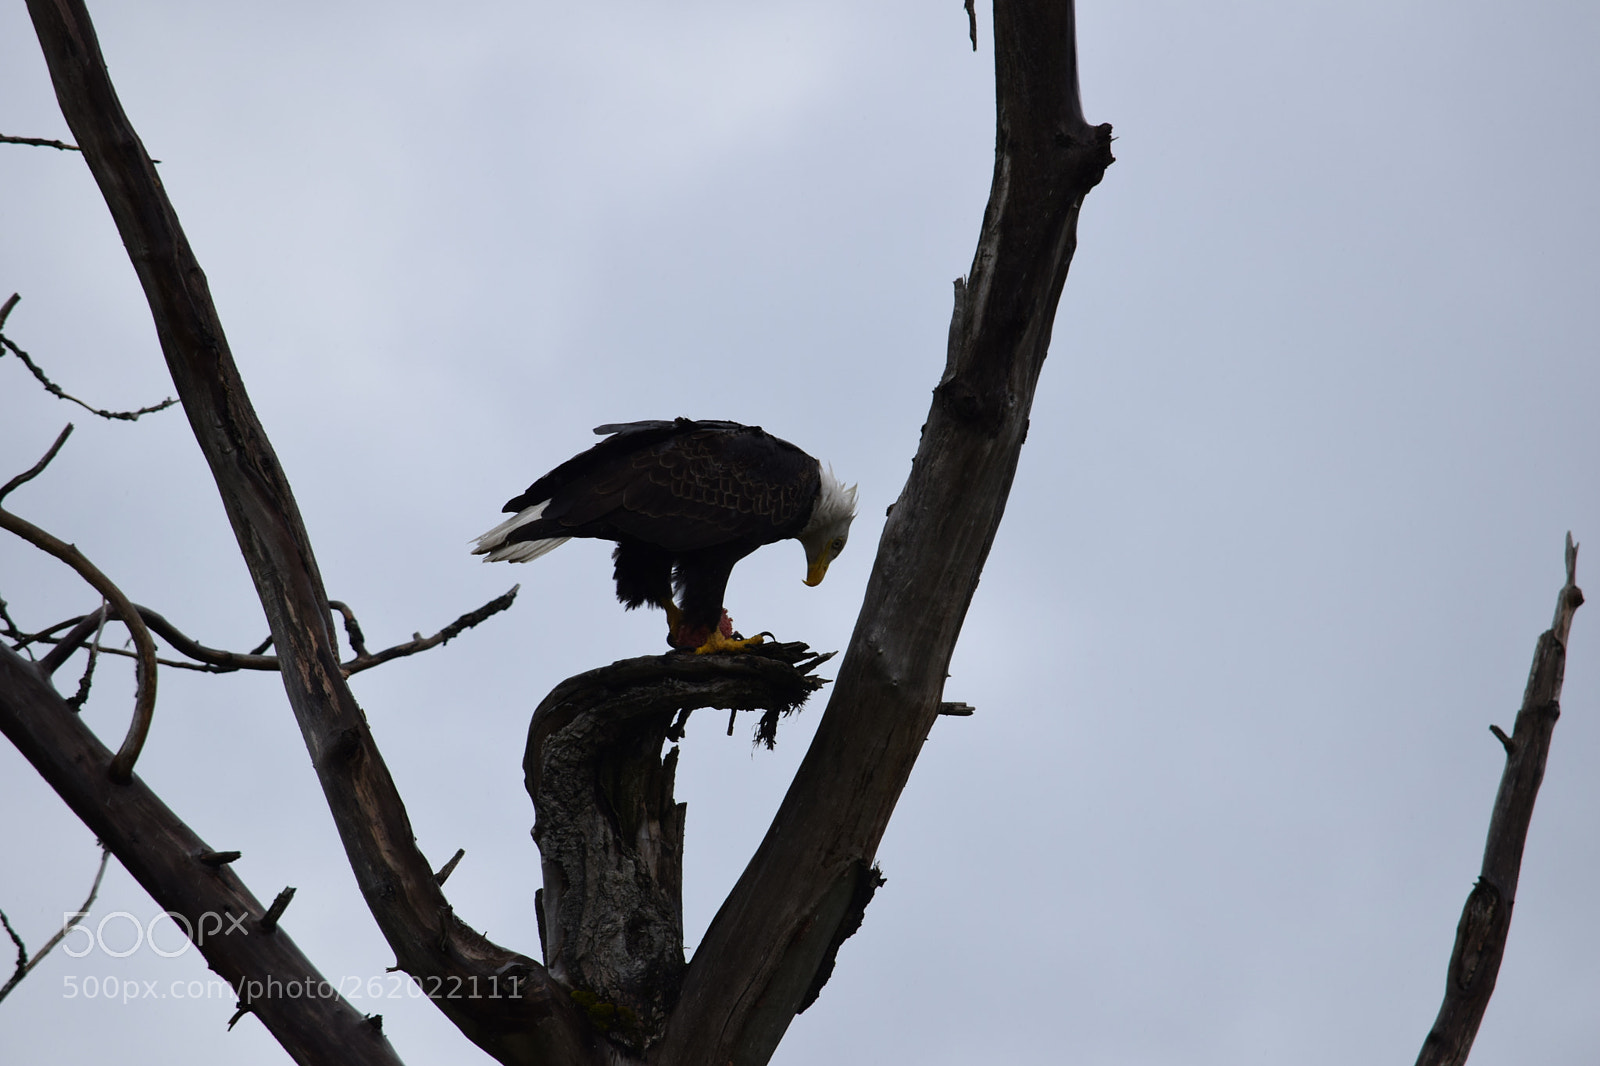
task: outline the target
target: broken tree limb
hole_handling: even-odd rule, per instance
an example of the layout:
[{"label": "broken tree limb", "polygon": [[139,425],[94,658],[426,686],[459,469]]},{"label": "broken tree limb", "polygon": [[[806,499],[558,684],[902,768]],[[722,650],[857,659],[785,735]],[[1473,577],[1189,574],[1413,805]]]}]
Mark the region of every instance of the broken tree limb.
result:
[{"label": "broken tree limb", "polygon": [[525,782],[536,811],[535,839],[541,851],[544,886],[537,899],[547,966],[609,1039],[637,1055],[658,1040],[677,998],[683,973],[682,870],[685,809],[672,795],[678,748],[661,757],[666,741],[680,737],[684,718],[695,709],[758,710],[775,717],[794,711],[825,682],[811,672],[830,656],[812,655],[804,644],[763,644],[736,655],[661,655],[623,660],[563,681],[542,701],[532,717],[524,762]]},{"label": "broken tree limb", "polygon": [[1538,639],[1523,700],[1510,738],[1497,728],[1495,732],[1506,751],[1506,763],[1493,808],[1480,875],[1464,906],[1448,966],[1446,989],[1440,1011],[1417,1059],[1417,1066],[1460,1066],[1465,1063],[1493,992],[1509,932],[1525,843],[1560,708],[1567,642],[1574,614],[1585,598],[1575,583],[1576,547],[1569,532],[1566,539],[1566,580],[1559,593],[1553,623]]}]

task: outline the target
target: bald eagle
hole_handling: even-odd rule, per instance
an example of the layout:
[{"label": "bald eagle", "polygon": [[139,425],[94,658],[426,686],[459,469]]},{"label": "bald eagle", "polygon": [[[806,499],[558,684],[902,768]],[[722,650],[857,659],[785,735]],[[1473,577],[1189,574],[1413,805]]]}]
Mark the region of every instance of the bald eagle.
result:
[{"label": "bald eagle", "polygon": [[602,425],[594,431],[608,438],[550,471],[502,508],[514,516],[477,538],[473,552],[491,561],[527,562],[576,537],[612,540],[617,597],[629,610],[648,604],[665,609],[669,623],[668,644],[700,653],[738,649],[762,639],[735,640],[722,601],[733,565],[763,545],[790,538],[800,540],[807,557],[806,585],[816,586],[845,545],[855,512],[856,487],[846,487],[812,456],[759,428],[725,421],[678,420]]}]

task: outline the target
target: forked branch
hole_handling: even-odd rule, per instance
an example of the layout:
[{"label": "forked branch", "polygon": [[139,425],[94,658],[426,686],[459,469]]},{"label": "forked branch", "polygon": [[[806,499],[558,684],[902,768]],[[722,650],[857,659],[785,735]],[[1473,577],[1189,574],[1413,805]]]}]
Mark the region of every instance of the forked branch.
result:
[{"label": "forked branch", "polygon": [[21,937],[11,925],[4,911],[0,909],[0,921],[16,947],[17,958],[13,975],[0,989],[1,1002],[87,915],[97,896],[111,854],[110,849],[102,846],[102,855],[88,895],[81,906],[45,944],[30,956]]}]

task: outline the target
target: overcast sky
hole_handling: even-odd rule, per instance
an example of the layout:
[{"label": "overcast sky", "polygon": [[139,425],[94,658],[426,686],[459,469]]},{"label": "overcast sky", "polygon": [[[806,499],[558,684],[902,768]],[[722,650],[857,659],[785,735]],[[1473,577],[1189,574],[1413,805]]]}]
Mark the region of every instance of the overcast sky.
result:
[{"label": "overcast sky", "polygon": [[[978,713],[937,723],[878,854],[887,879],[818,1003],[794,1023],[773,1062],[1182,1064],[1411,1062],[1437,1010],[1456,920],[1476,874],[1503,755],[1486,726],[1509,726],[1560,583],[1563,533],[1600,546],[1596,251],[1600,246],[1600,9],[1584,3],[1092,3],[1078,16],[1085,111],[1115,126],[1117,162],[1089,198],[1018,477],[945,690]],[[942,364],[953,279],[968,271],[993,163],[992,51],[987,16],[973,55],[959,3],[620,4],[202,3],[95,4],[107,63],[203,263],[242,373],[295,487],[331,595],[353,604],[374,647],[430,631],[521,581],[516,608],[447,646],[353,681],[430,859],[468,851],[448,886],[458,915],[500,942],[535,955],[538,863],[519,765],[529,713],[568,674],[662,648],[662,616],[615,605],[606,544],[574,543],[529,566],[483,565],[466,551],[510,497],[613,421],[686,415],[763,424],[861,484],[852,544],[818,589],[805,589],[798,546],[764,548],[736,570],[726,604],[741,628],[842,649]],[[12,358],[0,358],[0,481],[33,463],[68,419],[79,429],[50,470],[6,505],[77,545],[131,595],[211,646],[254,647],[266,628],[203,463],[179,412],[109,424],[45,395]],[[393,962],[357,892],[277,678],[168,672],[140,775],[265,898],[298,887],[283,925],[330,979],[364,983]],[[1591,1064],[1599,1050],[1600,618],[1577,614],[1561,719],[1526,854],[1510,945],[1473,1063]],[[136,408],[172,393],[136,279],[80,157],[0,144],[0,290],[24,296],[5,329],[67,389],[100,406]],[[166,960],[146,947],[50,957],[0,1008],[0,1061],[281,1064],[288,1059],[253,1017],[225,1032],[233,1001],[173,999],[171,985],[208,976],[196,952]],[[760,838],[821,712],[820,702],[784,724],[771,754],[710,711],[692,721],[677,779],[688,810],[685,910],[691,948]],[[0,905],[34,946],[83,898],[98,858],[93,839],[9,745],[0,747]],[[68,138],[21,4],[0,7],[0,133]],[[0,593],[24,627],[40,627],[98,604],[64,568],[13,541],[0,543]],[[384,989],[362,1000],[411,1063],[489,1061],[424,1001]],[[132,708],[132,671],[103,665],[85,718],[114,746]],[[159,908],[114,862],[90,921]],[[69,999],[90,978],[158,982],[159,1000]],[[111,920],[106,947],[129,947],[128,922]]]}]

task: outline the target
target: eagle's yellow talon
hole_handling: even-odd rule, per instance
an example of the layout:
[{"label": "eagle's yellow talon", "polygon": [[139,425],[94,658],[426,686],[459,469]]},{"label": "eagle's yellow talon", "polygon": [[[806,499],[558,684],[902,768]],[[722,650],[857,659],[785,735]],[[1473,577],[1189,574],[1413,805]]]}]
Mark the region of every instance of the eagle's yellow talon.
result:
[{"label": "eagle's yellow talon", "polygon": [[744,639],[733,639],[722,635],[720,631],[714,630],[706,642],[692,652],[697,655],[720,653],[734,653],[744,651],[747,647],[764,643],[765,637],[759,634],[753,637]]}]

